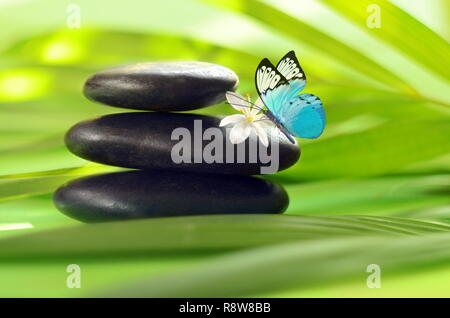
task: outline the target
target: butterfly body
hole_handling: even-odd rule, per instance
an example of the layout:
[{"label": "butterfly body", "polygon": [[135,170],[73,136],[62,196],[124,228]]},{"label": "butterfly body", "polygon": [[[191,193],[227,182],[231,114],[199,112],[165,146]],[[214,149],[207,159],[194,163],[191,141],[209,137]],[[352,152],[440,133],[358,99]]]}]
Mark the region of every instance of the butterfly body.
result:
[{"label": "butterfly body", "polygon": [[284,127],[282,123],[268,110],[264,110],[263,112],[267,117],[267,118],[271,120],[282,133],[287,137],[290,142],[295,143],[295,140],[291,135]]},{"label": "butterfly body", "polygon": [[313,139],[319,137],[323,131],[326,123],[325,114],[321,101],[317,96],[310,94],[299,94],[306,85],[306,77],[297,60],[294,51],[290,51],[279,62],[275,68],[268,59],[263,59],[259,65],[256,72],[255,77],[256,86],[260,97],[267,109],[264,113],[288,138],[291,142],[295,142],[292,136]]}]

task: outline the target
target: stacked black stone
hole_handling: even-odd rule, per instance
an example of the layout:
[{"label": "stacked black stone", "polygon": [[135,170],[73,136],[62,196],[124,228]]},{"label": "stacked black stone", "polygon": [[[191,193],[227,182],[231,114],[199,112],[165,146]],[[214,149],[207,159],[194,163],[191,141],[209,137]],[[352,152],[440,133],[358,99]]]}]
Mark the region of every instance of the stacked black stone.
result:
[{"label": "stacked black stone", "polygon": [[[82,158],[99,163],[138,170],[110,173],[80,178],[60,187],[54,194],[55,207],[67,215],[84,222],[97,222],[141,218],[190,215],[229,214],[282,213],[288,206],[288,196],[282,187],[272,182],[251,175],[261,174],[261,168],[268,165],[267,158],[251,160],[249,151],[255,151],[251,143],[263,148],[253,133],[245,143],[245,156],[238,159],[238,146],[230,144],[226,127],[219,127],[220,118],[193,114],[173,113],[169,112],[192,110],[216,104],[225,100],[225,92],[236,90],[239,80],[234,72],[220,65],[200,62],[160,62],[156,63],[140,63],[107,69],[96,74],[86,81],[84,95],[91,100],[113,106],[154,112],[131,112],[108,115],[76,124],[66,135],[65,142],[70,151]],[[279,155],[276,159],[278,170],[286,169],[299,159],[300,149],[281,134],[269,129],[266,131],[278,142]],[[212,127],[220,130],[223,148],[215,152],[213,161],[202,158],[203,151],[212,140],[205,140],[202,133]],[[173,159],[174,147],[180,147],[181,136],[174,138],[173,133],[178,127],[191,134],[192,141],[183,144],[183,160]],[[272,142],[267,149],[271,152]]]}]

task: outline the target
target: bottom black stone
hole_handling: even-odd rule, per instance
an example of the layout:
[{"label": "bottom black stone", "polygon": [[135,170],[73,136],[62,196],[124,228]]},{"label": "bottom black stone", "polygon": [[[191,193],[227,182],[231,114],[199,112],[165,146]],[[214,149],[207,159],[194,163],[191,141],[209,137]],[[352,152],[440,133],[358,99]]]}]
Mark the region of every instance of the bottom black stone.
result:
[{"label": "bottom black stone", "polygon": [[289,200],[285,191],[282,187],[264,179],[246,176],[202,174],[197,173],[162,171],[130,171],[90,176],[74,180],[60,187],[54,194],[54,203],[61,212],[75,219],[85,222],[99,222],[143,218],[196,215],[223,214],[270,214],[281,213],[287,208]]}]

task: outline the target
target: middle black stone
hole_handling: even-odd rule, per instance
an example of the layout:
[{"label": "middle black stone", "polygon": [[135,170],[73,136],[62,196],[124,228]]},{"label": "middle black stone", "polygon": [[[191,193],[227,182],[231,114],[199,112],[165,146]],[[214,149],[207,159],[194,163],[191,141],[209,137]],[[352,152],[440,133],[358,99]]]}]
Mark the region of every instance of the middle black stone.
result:
[{"label": "middle black stone", "polygon": [[[67,147],[75,154],[85,159],[105,164],[129,168],[144,169],[180,169],[187,171],[248,175],[261,174],[261,167],[276,167],[271,173],[285,169],[293,165],[300,158],[300,150],[297,144],[293,144],[280,132],[276,129],[268,129],[267,133],[278,143],[278,153],[272,151],[275,147],[271,141],[267,150],[263,145],[257,141],[257,136],[253,134],[245,141],[245,145],[231,145],[227,136],[225,127],[219,127],[220,118],[190,114],[133,112],[108,115],[79,123],[70,129],[65,138]],[[206,162],[202,156],[208,144],[215,140],[215,136],[210,136],[208,141],[202,137],[207,128],[215,128],[220,134],[222,151],[215,153],[216,162]],[[185,162],[174,162],[172,154],[183,137],[173,138],[172,134],[177,127],[190,134],[188,158]],[[185,159],[187,153],[183,153]],[[258,150],[254,149],[255,144]]]}]

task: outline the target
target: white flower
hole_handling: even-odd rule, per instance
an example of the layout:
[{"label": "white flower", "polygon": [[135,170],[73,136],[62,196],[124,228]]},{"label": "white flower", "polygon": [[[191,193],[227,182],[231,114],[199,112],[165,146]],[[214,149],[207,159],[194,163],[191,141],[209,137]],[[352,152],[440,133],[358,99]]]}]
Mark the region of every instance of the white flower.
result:
[{"label": "white flower", "polygon": [[232,124],[233,126],[230,132],[230,142],[234,144],[238,144],[246,140],[253,130],[259,138],[262,144],[267,147],[268,145],[268,137],[264,127],[266,118],[259,107],[254,107],[249,99],[246,99],[242,96],[233,92],[227,92],[226,95],[227,100],[231,106],[243,114],[236,114],[225,117],[220,123],[220,127]]}]

